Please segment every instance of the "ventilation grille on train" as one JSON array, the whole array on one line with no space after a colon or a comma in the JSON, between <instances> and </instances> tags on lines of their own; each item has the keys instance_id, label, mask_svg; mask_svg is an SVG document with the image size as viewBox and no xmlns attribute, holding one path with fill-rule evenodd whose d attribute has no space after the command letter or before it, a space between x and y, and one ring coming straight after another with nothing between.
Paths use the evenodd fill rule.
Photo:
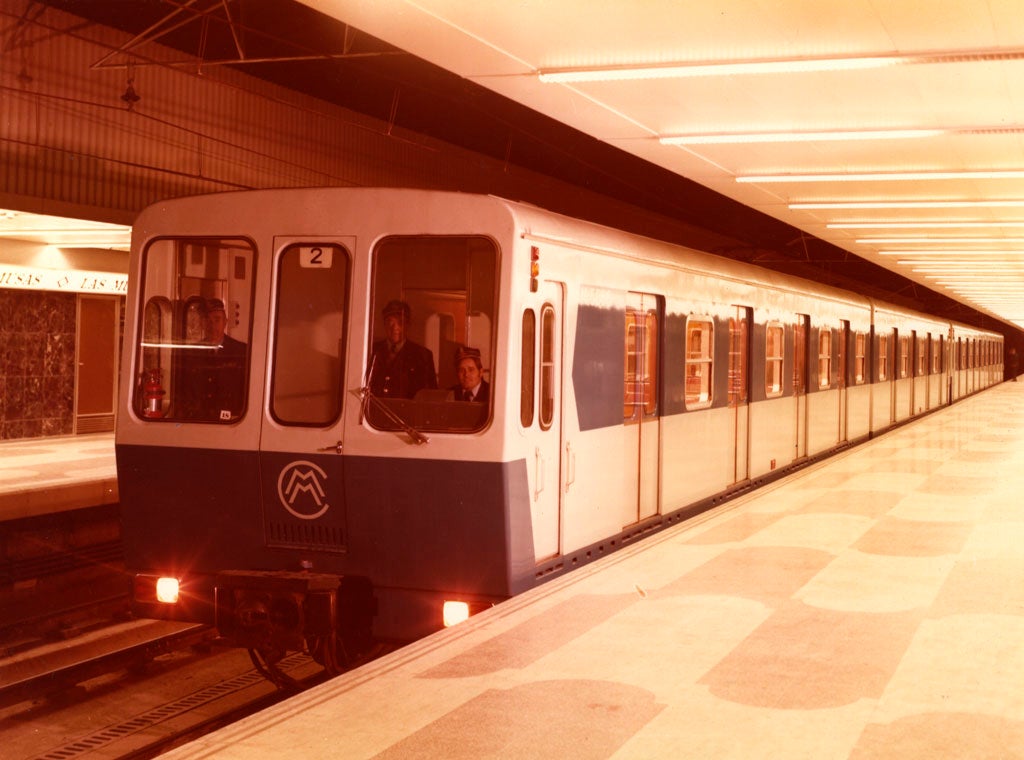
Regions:
<instances>
[{"instance_id":1,"label":"ventilation grille on train","mask_svg":"<svg viewBox=\"0 0 1024 760\"><path fill-rule=\"evenodd\" d=\"M267 521L268 545L283 547L313 547L330 551L345 552L345 531L340 527L316 524L304 524L274 521Z\"/></svg>"},{"instance_id":2,"label":"ventilation grille on train","mask_svg":"<svg viewBox=\"0 0 1024 760\"><path fill-rule=\"evenodd\" d=\"M115 418L113 414L103 414L99 415L80 415L76 417L75 424L75 430L77 434L84 434L104 432L109 432L115 430Z\"/></svg>"}]
</instances>

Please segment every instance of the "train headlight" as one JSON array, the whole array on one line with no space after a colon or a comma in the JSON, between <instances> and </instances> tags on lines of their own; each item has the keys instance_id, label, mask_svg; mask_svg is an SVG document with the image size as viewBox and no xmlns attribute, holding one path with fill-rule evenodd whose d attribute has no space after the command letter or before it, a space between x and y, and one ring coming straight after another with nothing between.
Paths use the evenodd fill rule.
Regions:
<instances>
[{"instance_id":1,"label":"train headlight","mask_svg":"<svg viewBox=\"0 0 1024 760\"><path fill-rule=\"evenodd\" d=\"M173 604L178 603L180 586L178 578L162 577L157 579L155 589L156 600L162 603Z\"/></svg>"},{"instance_id":2,"label":"train headlight","mask_svg":"<svg viewBox=\"0 0 1024 760\"><path fill-rule=\"evenodd\" d=\"M453 601L445 601L443 605L443 622L445 627L449 627L465 621L469 618L470 614L469 604L465 602Z\"/></svg>"}]
</instances>

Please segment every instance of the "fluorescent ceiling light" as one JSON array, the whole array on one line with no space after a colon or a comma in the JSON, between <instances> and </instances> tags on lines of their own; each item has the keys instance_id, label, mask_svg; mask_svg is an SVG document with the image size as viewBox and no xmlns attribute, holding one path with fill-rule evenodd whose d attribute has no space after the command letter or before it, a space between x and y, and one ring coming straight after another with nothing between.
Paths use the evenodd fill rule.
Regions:
<instances>
[{"instance_id":1,"label":"fluorescent ceiling light","mask_svg":"<svg viewBox=\"0 0 1024 760\"><path fill-rule=\"evenodd\" d=\"M671 135L660 137L659 142L665 145L732 144L747 143L773 143L868 140L921 138L944 134L948 130L938 129L892 129L887 130L831 131L795 131L748 133L722 133Z\"/></svg>"},{"instance_id":2,"label":"fluorescent ceiling light","mask_svg":"<svg viewBox=\"0 0 1024 760\"><path fill-rule=\"evenodd\" d=\"M954 244L958 245L979 243L994 244L1017 244L1024 243L1024 238L1018 237L1009 238L983 237L968 238L924 237L907 237L885 238L859 238L854 241L859 244L871 245L880 244L899 244L903 243L936 245L941 244Z\"/></svg>"},{"instance_id":3,"label":"fluorescent ceiling light","mask_svg":"<svg viewBox=\"0 0 1024 760\"><path fill-rule=\"evenodd\" d=\"M1024 254L1022 250L1009 251L1005 250L988 250L981 248L974 251L948 251L941 249L929 248L925 248L920 250L898 251L875 251L880 256L961 256L965 258L970 258L976 256L982 258L986 258L990 256L1019 256Z\"/></svg>"},{"instance_id":4,"label":"fluorescent ceiling light","mask_svg":"<svg viewBox=\"0 0 1024 760\"><path fill-rule=\"evenodd\" d=\"M930 209L1024 207L1024 200L964 200L954 201L926 200L924 201L850 201L804 202L790 203L788 207L792 210L845 210L868 209Z\"/></svg>"},{"instance_id":5,"label":"fluorescent ceiling light","mask_svg":"<svg viewBox=\"0 0 1024 760\"><path fill-rule=\"evenodd\" d=\"M1024 170L1010 170L958 171L927 171L802 174L774 174L737 176L736 181L740 183L787 183L877 181L916 181L966 179L1024 179Z\"/></svg>"},{"instance_id":6,"label":"fluorescent ceiling light","mask_svg":"<svg viewBox=\"0 0 1024 760\"><path fill-rule=\"evenodd\" d=\"M988 228L1011 227L1024 227L1024 221L972 221L954 222L916 221L914 222L857 222L829 223L825 225L829 229L899 229L932 228L952 229L959 228Z\"/></svg>"},{"instance_id":7,"label":"fluorescent ceiling light","mask_svg":"<svg viewBox=\"0 0 1024 760\"><path fill-rule=\"evenodd\" d=\"M1019 60L1024 58L1024 49L1011 48L1007 49L982 49L951 51L927 51L905 55L887 53L846 56L799 57L760 59L706 61L684 61L548 68L535 72L541 82L551 83L636 80L640 79L724 76L858 70L908 64L932 64Z\"/></svg>"},{"instance_id":8,"label":"fluorescent ceiling light","mask_svg":"<svg viewBox=\"0 0 1024 760\"><path fill-rule=\"evenodd\" d=\"M644 79L725 76L826 71L857 70L897 65L902 62L900 56L865 56L842 58L811 58L767 59L740 61L694 62L677 62L631 65L553 68L539 71L537 75L541 82L554 83L631 80Z\"/></svg>"}]
</instances>

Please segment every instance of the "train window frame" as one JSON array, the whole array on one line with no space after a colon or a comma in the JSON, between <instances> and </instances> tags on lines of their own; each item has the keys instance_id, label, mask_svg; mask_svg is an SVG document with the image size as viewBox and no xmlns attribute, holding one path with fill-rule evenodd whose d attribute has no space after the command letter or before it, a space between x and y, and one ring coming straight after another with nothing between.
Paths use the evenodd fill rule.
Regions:
<instances>
[{"instance_id":1,"label":"train window frame","mask_svg":"<svg viewBox=\"0 0 1024 760\"><path fill-rule=\"evenodd\" d=\"M714 365L715 327L713 318L706 315L687 315L684 333L685 338L684 402L686 410L696 410L710 408L714 400ZM693 338L697 338L696 347Z\"/></svg>"},{"instance_id":2,"label":"train window frame","mask_svg":"<svg viewBox=\"0 0 1024 760\"><path fill-rule=\"evenodd\" d=\"M831 387L832 353L833 333L830 327L819 327L818 344L818 385L819 389L826 389Z\"/></svg>"},{"instance_id":3,"label":"train window frame","mask_svg":"<svg viewBox=\"0 0 1024 760\"><path fill-rule=\"evenodd\" d=\"M784 360L785 332L784 325L777 321L770 321L765 324L765 393L767 398L776 398L784 395Z\"/></svg>"},{"instance_id":4,"label":"train window frame","mask_svg":"<svg viewBox=\"0 0 1024 760\"><path fill-rule=\"evenodd\" d=\"M523 428L531 427L535 418L536 404L536 393L535 374L537 370L537 314L531 307L524 310L521 322L521 374L520 397L520 422Z\"/></svg>"},{"instance_id":5,"label":"train window frame","mask_svg":"<svg viewBox=\"0 0 1024 760\"><path fill-rule=\"evenodd\" d=\"M854 346L853 381L854 385L862 385L866 383L867 379L867 354L868 334L862 331L856 331L854 334Z\"/></svg>"},{"instance_id":6,"label":"train window frame","mask_svg":"<svg viewBox=\"0 0 1024 760\"><path fill-rule=\"evenodd\" d=\"M238 424L246 415L250 406L249 387L251 381L253 308L258 251L254 240L244 235L205 235L201 236L158 236L147 242L142 252L139 288L140 306L137 317L137 343L134 349L137 375L132 394L132 410L141 421L183 424ZM218 312L223 312L223 338L215 345L210 334Z\"/></svg>"},{"instance_id":7,"label":"train window frame","mask_svg":"<svg viewBox=\"0 0 1024 760\"><path fill-rule=\"evenodd\" d=\"M344 386L351 293L352 252L340 241L321 242L295 241L284 246L276 255L274 308L268 403L269 414L275 422L288 427L327 427L337 422L344 410ZM321 397L326 400L325 413L314 418L310 414L315 400ZM341 275L340 281L321 282L317 294L317 274L330 271L333 276ZM303 329L283 337L282 330L299 324ZM295 286L289 278L305 275ZM297 413L303 406L308 416L304 419ZM283 388L288 388L289 402L283 396ZM317 309L335 305L335 310ZM283 413L289 403L291 407L288 414ZM293 293L299 298L286 300ZM339 299L331 305L328 300Z\"/></svg>"},{"instance_id":8,"label":"train window frame","mask_svg":"<svg viewBox=\"0 0 1024 760\"><path fill-rule=\"evenodd\" d=\"M494 417L496 399L490 385L496 374L497 319L500 312L499 286L502 274L502 250L495 237L482 233L448 233L444 234L392 234L375 239L370 250L369 317L366 321L366 352L362 381L366 389L362 420L367 427L381 432L405 432L414 443L423 439L419 431L463 436L483 432ZM457 367L468 356L477 359L481 378L489 384L486 401L464 400L459 390ZM393 371L388 339L389 320L398 319L406 330L397 352L401 352L407 343L415 344L399 372Z\"/></svg>"},{"instance_id":9,"label":"train window frame","mask_svg":"<svg viewBox=\"0 0 1024 760\"><path fill-rule=\"evenodd\" d=\"M926 333L925 335L915 334L916 351L915 352L916 357L915 364L915 376L924 376L928 374L928 345L930 341L930 333Z\"/></svg>"},{"instance_id":10,"label":"train window frame","mask_svg":"<svg viewBox=\"0 0 1024 760\"><path fill-rule=\"evenodd\" d=\"M909 335L898 335L899 364L898 370L900 379L905 379L910 376L911 364L911 348Z\"/></svg>"}]
</instances>

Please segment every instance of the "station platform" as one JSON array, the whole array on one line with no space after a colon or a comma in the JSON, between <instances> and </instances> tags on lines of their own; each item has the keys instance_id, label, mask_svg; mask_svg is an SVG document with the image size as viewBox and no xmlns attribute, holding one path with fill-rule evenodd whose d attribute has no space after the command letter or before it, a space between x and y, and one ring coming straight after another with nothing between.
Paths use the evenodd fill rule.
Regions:
<instances>
[{"instance_id":1,"label":"station platform","mask_svg":"<svg viewBox=\"0 0 1024 760\"><path fill-rule=\"evenodd\" d=\"M244 720L168 753L166 759L266 757L293 758L679 758L1024 758L1024 393L1024 383L1004 383L672 528Z\"/></svg>"},{"instance_id":2,"label":"station platform","mask_svg":"<svg viewBox=\"0 0 1024 760\"><path fill-rule=\"evenodd\" d=\"M117 503L119 499L113 432L62 437L18 440L0 443L0 522L83 508Z\"/></svg>"}]
</instances>

